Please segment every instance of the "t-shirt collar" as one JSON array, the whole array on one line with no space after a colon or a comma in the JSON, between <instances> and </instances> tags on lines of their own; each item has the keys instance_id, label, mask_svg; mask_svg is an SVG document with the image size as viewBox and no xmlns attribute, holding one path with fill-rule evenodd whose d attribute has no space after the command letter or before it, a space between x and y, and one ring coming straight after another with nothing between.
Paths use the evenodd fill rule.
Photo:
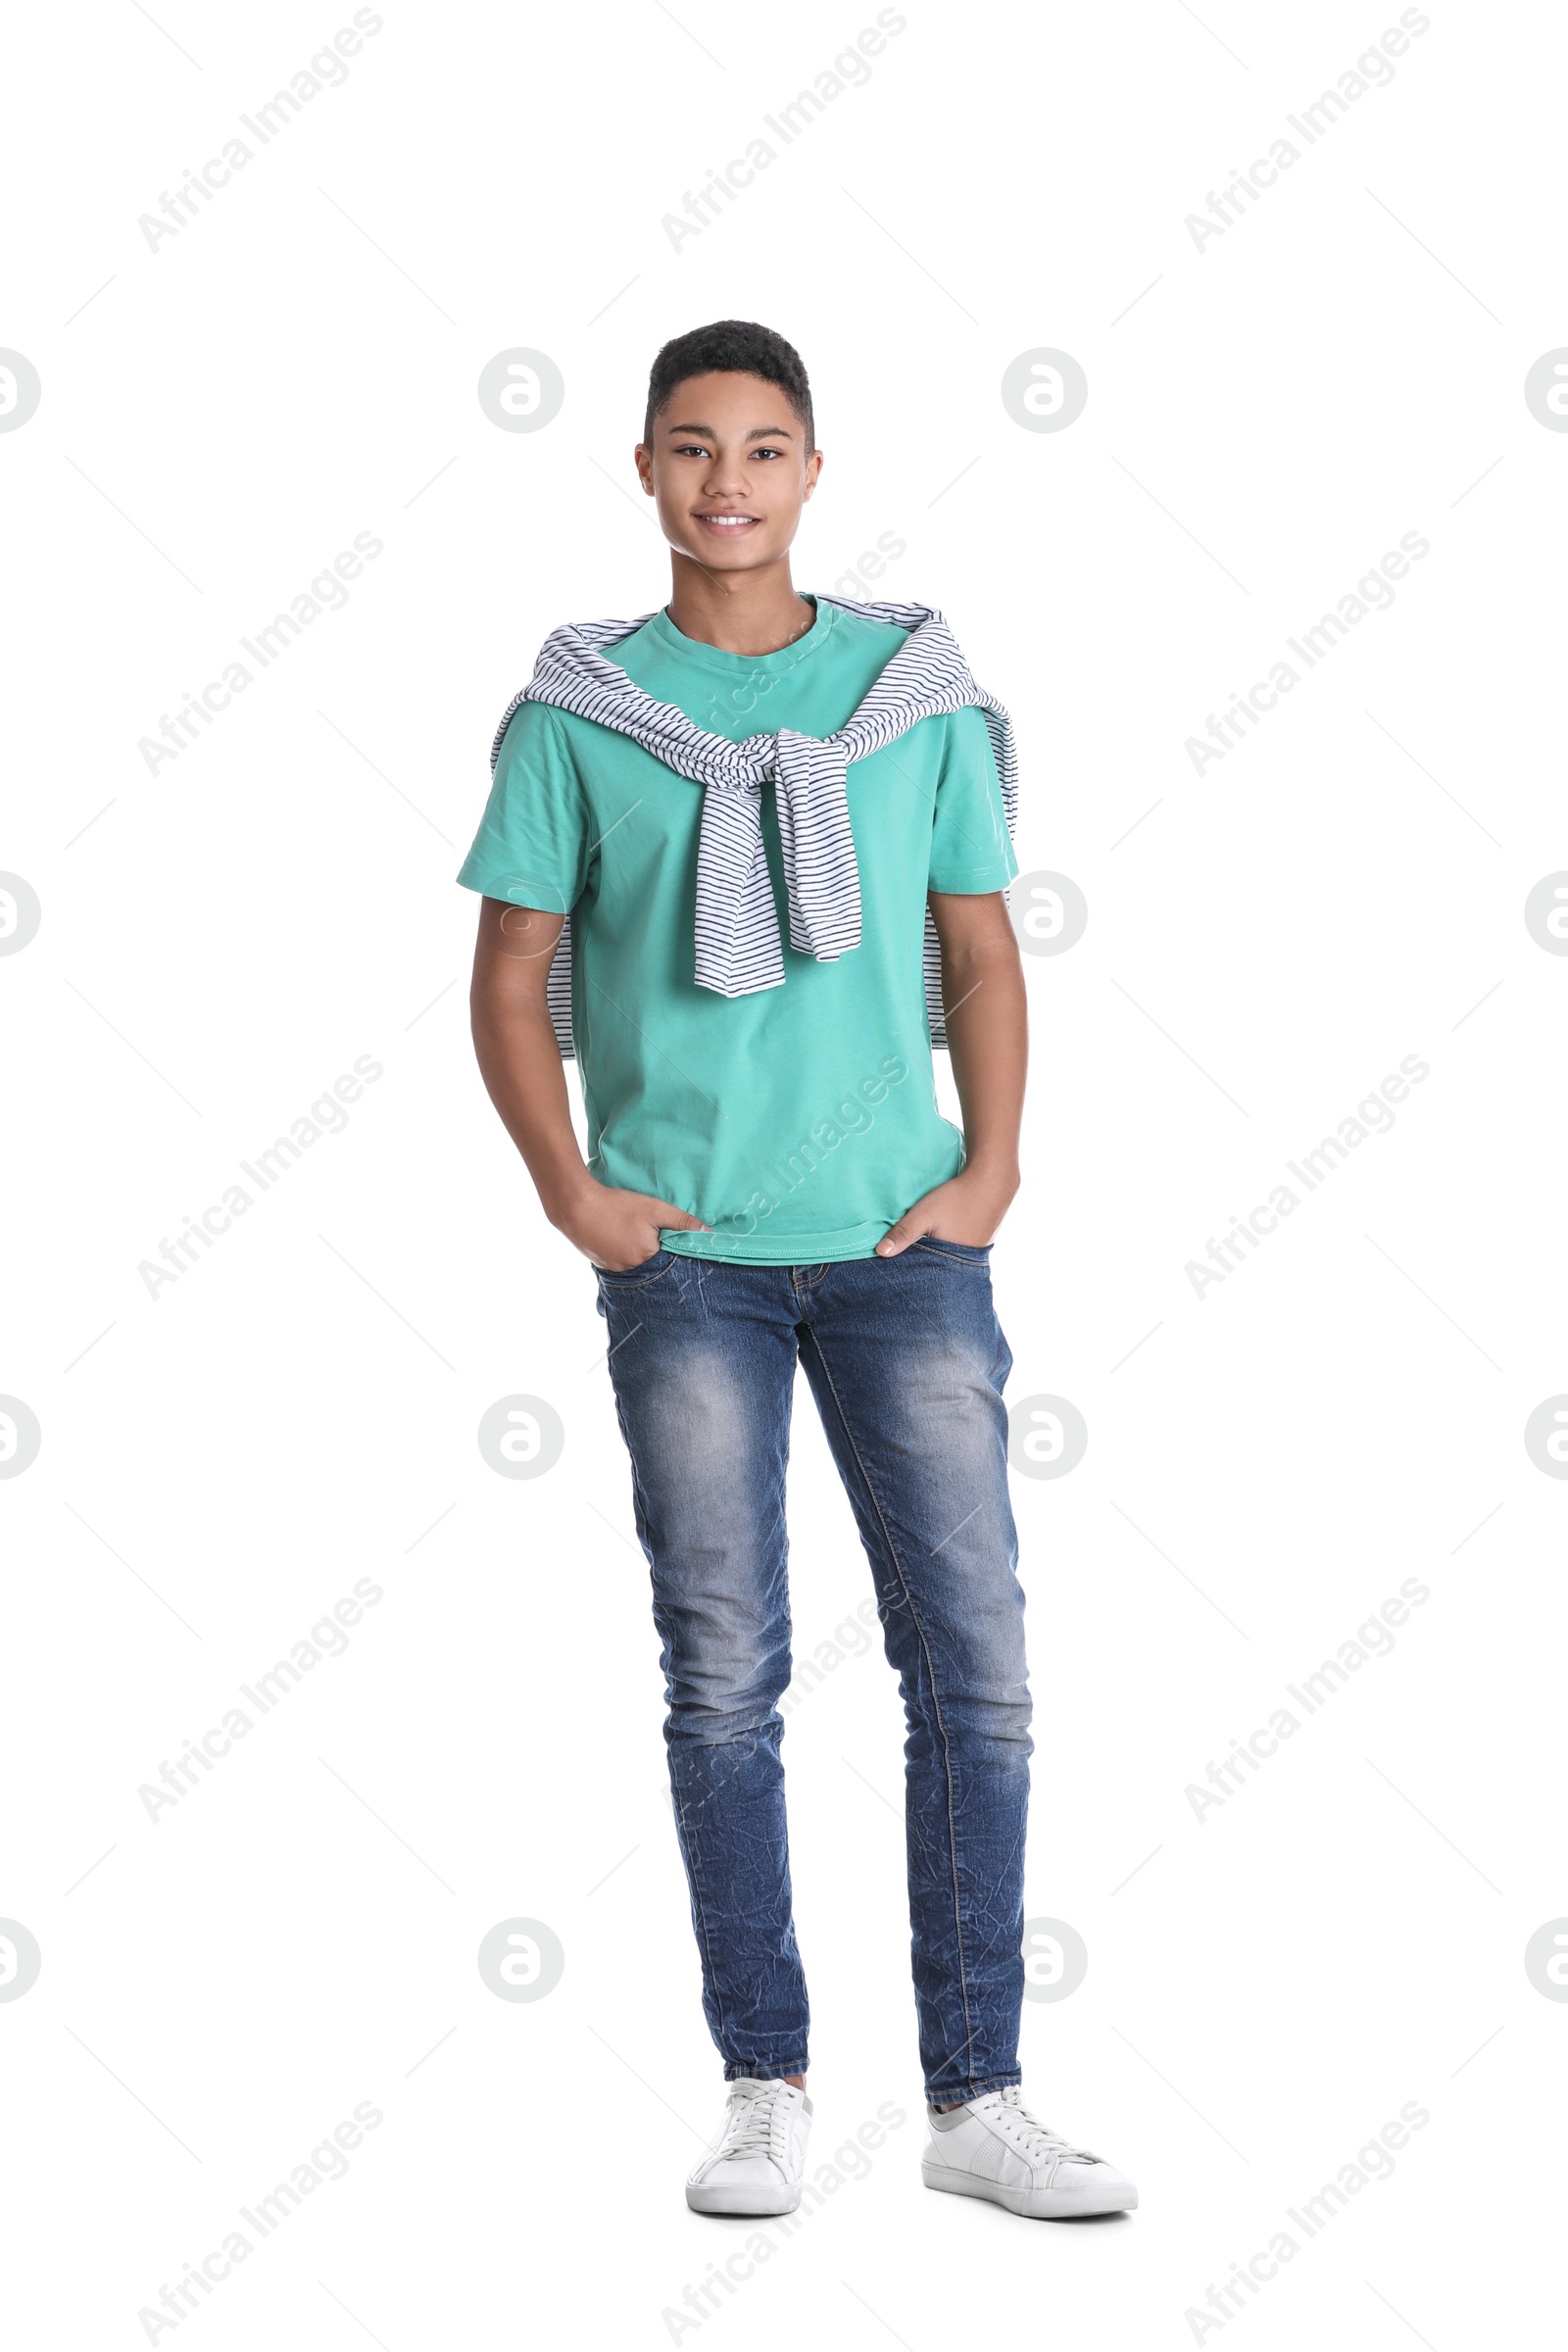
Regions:
<instances>
[{"instance_id":1,"label":"t-shirt collar","mask_svg":"<svg viewBox=\"0 0 1568 2352\"><path fill-rule=\"evenodd\" d=\"M675 625L663 608L651 617L642 633L653 637L662 650L679 659L687 666L733 681L749 678L775 681L811 657L829 638L840 617L836 607L821 600L806 599L814 604L815 615L810 627L790 644L770 654L756 656L730 653L688 637Z\"/></svg>"}]
</instances>

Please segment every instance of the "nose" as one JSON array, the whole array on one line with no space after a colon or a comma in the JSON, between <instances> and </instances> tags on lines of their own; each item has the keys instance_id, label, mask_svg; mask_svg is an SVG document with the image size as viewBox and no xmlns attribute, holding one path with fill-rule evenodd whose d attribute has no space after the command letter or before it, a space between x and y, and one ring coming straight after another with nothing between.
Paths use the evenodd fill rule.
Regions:
<instances>
[{"instance_id":1,"label":"nose","mask_svg":"<svg viewBox=\"0 0 1568 2352\"><path fill-rule=\"evenodd\" d=\"M745 503L749 487L738 459L718 455L714 460L704 482L704 495L713 502L724 501L737 506Z\"/></svg>"}]
</instances>

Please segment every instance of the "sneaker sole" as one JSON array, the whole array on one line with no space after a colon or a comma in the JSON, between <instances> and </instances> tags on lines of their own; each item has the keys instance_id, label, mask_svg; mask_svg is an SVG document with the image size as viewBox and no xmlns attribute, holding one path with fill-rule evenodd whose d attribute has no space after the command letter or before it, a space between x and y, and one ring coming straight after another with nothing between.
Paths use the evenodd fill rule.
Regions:
<instances>
[{"instance_id":1,"label":"sneaker sole","mask_svg":"<svg viewBox=\"0 0 1568 2352\"><path fill-rule=\"evenodd\" d=\"M688 2207L695 2212L718 2215L766 2218L793 2212L800 2206L801 2183L781 2187L774 2191L688 2182L685 2193Z\"/></svg>"},{"instance_id":2,"label":"sneaker sole","mask_svg":"<svg viewBox=\"0 0 1568 2352\"><path fill-rule=\"evenodd\" d=\"M1020 2218L1055 2219L1086 2218L1138 2209L1138 2192L1133 2185L1097 2192L1079 2191L1034 2190L1006 2187L971 2174L921 2161L922 2180L926 2188L979 2198L999 2204Z\"/></svg>"}]
</instances>

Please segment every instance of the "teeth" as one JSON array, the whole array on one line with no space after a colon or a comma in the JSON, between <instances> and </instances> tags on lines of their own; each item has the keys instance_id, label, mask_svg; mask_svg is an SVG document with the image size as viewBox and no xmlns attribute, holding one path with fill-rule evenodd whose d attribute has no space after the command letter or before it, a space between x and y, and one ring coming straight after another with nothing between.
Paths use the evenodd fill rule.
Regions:
<instances>
[{"instance_id":1,"label":"teeth","mask_svg":"<svg viewBox=\"0 0 1568 2352\"><path fill-rule=\"evenodd\" d=\"M724 527L735 527L748 525L757 518L747 516L711 515L701 518Z\"/></svg>"}]
</instances>

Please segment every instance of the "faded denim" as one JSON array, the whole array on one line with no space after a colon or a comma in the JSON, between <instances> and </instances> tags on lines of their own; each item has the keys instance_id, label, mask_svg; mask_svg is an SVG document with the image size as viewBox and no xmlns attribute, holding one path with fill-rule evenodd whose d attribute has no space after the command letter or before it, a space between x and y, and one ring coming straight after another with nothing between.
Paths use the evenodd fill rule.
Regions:
<instances>
[{"instance_id":1,"label":"faded denim","mask_svg":"<svg viewBox=\"0 0 1568 2352\"><path fill-rule=\"evenodd\" d=\"M988 1250L927 1238L898 1256L791 1267L743 1265L660 1251L628 1272L598 1274L619 1422L631 1455L636 1522L649 1562L666 1684L668 1771L703 1971L705 2012L729 2080L805 2072L808 2061L808 2000L793 1924L778 1706L792 1674L784 1482L796 1363L804 1365L870 1561L886 1651L905 1700L907 1870L918 2039L928 2100L951 2103L1018 2082L1023 1861L1032 1740L1015 1532L1006 1481L1006 1417L1002 1393L1012 1360L992 1306Z\"/></svg>"}]
</instances>

